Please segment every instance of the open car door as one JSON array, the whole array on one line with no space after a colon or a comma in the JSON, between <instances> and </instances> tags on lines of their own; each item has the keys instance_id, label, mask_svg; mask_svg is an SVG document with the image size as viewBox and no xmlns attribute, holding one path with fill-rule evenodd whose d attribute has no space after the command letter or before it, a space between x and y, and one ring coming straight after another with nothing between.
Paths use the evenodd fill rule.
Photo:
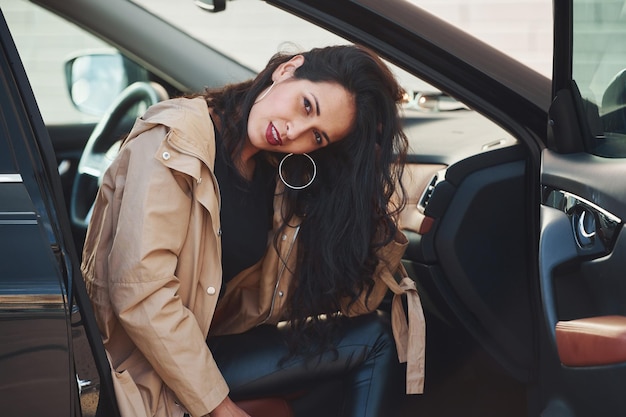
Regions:
<instances>
[{"instance_id":1,"label":"open car door","mask_svg":"<svg viewBox=\"0 0 626 417\"><path fill-rule=\"evenodd\" d=\"M626 377L626 236L623 229L626 212L626 51L623 41L626 31L626 2L598 0L555 1L555 50L552 106L550 110L548 147L542 154L539 260L539 271L543 324L540 347L541 354L539 383L544 409L542 416L604 416L623 415L626 404L623 388Z\"/></svg>"},{"instance_id":2,"label":"open car door","mask_svg":"<svg viewBox=\"0 0 626 417\"><path fill-rule=\"evenodd\" d=\"M33 416L38 415L65 416L95 415L97 405L104 416L120 416L113 396L110 371L80 273L53 149L23 67L0 9L0 409L3 415Z\"/></svg>"}]
</instances>

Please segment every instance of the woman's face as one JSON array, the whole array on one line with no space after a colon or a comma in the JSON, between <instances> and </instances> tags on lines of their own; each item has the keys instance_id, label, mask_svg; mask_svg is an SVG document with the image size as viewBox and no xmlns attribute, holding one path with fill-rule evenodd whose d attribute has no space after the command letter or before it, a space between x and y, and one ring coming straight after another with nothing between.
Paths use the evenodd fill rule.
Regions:
<instances>
[{"instance_id":1,"label":"woman's face","mask_svg":"<svg viewBox=\"0 0 626 417\"><path fill-rule=\"evenodd\" d=\"M298 154L310 152L342 139L348 134L354 121L355 109L354 98L340 84L325 82L315 82L293 78L293 71L303 63L303 56L297 56L282 65L273 73L274 87L261 93L252 107L248 121L248 142L243 152L250 156L260 150Z\"/></svg>"}]
</instances>

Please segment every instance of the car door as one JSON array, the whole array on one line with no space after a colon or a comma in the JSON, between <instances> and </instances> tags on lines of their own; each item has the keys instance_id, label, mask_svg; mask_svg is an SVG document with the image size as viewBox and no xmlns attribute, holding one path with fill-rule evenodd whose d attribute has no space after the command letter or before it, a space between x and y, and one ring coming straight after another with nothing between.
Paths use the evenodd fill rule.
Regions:
<instances>
[{"instance_id":1,"label":"car door","mask_svg":"<svg viewBox=\"0 0 626 417\"><path fill-rule=\"evenodd\" d=\"M626 379L626 244L623 227L626 216L626 111L626 85L625 81L626 53L622 42L626 33L625 3L621 1L583 1L555 2L555 52L553 90L554 99L550 112L550 132L549 147L542 154L539 259L539 272L543 322L541 334L541 387L543 416L610 416L623 414L626 403L622 388Z\"/></svg>"},{"instance_id":2,"label":"car door","mask_svg":"<svg viewBox=\"0 0 626 417\"><path fill-rule=\"evenodd\" d=\"M3 415L40 416L80 416L95 415L98 404L109 415L119 415L107 388L111 386L110 373L80 275L54 152L48 133L45 128L24 69L0 9L0 294L0 409Z\"/></svg>"},{"instance_id":3,"label":"car door","mask_svg":"<svg viewBox=\"0 0 626 417\"><path fill-rule=\"evenodd\" d=\"M66 415L72 415L73 384L67 301L67 280L63 264L59 262L61 246L54 217L54 196L51 192L50 179L46 171L37 137L43 133L41 120L4 20L0 18L0 36L2 43L0 62L2 66L0 144L0 264L0 377L0 410L11 415L45 415L51 406Z\"/></svg>"}]
</instances>

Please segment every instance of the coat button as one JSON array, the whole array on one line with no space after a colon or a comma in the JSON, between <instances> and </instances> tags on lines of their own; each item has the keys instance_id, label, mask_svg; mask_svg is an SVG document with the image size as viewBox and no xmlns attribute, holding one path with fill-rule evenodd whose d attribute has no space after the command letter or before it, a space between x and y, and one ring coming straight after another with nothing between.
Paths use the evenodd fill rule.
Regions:
<instances>
[{"instance_id":1,"label":"coat button","mask_svg":"<svg viewBox=\"0 0 626 417\"><path fill-rule=\"evenodd\" d=\"M281 238L284 242L287 238L287 235L285 234L283 234Z\"/></svg>"},{"instance_id":2,"label":"coat button","mask_svg":"<svg viewBox=\"0 0 626 417\"><path fill-rule=\"evenodd\" d=\"M284 292L283 291L279 291L278 295L280 296L278 297L283 297L284 296Z\"/></svg>"},{"instance_id":3,"label":"coat button","mask_svg":"<svg viewBox=\"0 0 626 417\"><path fill-rule=\"evenodd\" d=\"M165 160L169 160L170 158L170 153L166 151L167 152L163 152L162 157Z\"/></svg>"},{"instance_id":4,"label":"coat button","mask_svg":"<svg viewBox=\"0 0 626 417\"><path fill-rule=\"evenodd\" d=\"M219 231L217 232L218 236L222 236L222 229L221 228L217 230Z\"/></svg>"},{"instance_id":5,"label":"coat button","mask_svg":"<svg viewBox=\"0 0 626 417\"><path fill-rule=\"evenodd\" d=\"M208 295L212 295L216 294L216 288L212 286L209 286L207 289L207 293Z\"/></svg>"}]
</instances>

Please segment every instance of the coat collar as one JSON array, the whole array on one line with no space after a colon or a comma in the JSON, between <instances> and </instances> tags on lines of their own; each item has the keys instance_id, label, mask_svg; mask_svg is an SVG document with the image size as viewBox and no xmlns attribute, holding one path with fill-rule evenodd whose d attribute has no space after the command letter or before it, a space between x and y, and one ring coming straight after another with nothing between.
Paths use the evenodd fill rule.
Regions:
<instances>
[{"instance_id":1,"label":"coat collar","mask_svg":"<svg viewBox=\"0 0 626 417\"><path fill-rule=\"evenodd\" d=\"M214 169L215 143L214 126L209 113L206 101L201 97L191 99L183 98L171 99L157 103L148 109L137 126L138 131L132 132L133 137L149 129L158 124L166 126L170 129L168 139L172 145L184 152L196 156L201 160L212 170Z\"/></svg>"}]
</instances>

